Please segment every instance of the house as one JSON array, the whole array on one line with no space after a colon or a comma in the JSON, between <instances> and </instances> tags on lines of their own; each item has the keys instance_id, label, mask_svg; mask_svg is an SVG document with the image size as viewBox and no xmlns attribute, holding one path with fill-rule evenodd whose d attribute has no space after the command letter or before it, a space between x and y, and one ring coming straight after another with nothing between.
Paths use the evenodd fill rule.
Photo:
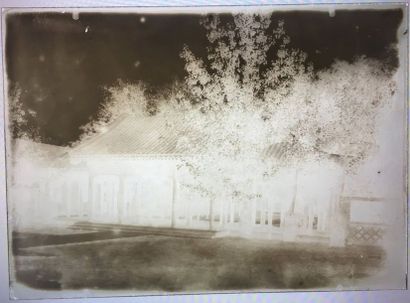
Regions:
<instances>
[{"instance_id":1,"label":"house","mask_svg":"<svg viewBox=\"0 0 410 303\"><path fill-rule=\"evenodd\" d=\"M83 202L86 194L83 184L88 179L87 172L75 168L71 166L67 148L53 145L36 142L22 138L13 140L8 157L8 176L7 188L9 208L9 216L10 220L13 224L13 230L23 230L27 229L31 230L48 225L54 226L61 223L58 219L62 217L76 215Z\"/></svg>"},{"instance_id":2,"label":"house","mask_svg":"<svg viewBox=\"0 0 410 303\"><path fill-rule=\"evenodd\" d=\"M174 213L175 202L177 198L176 164L179 155L176 149L176 138L168 124L157 117L146 117L138 119L131 115L119 119L109 126L109 130L90 139L74 149L70 154L72 163L80 166L88 172L89 207L88 212L89 219L96 222L115 223L156 226L175 226L177 219Z\"/></svg>"},{"instance_id":3,"label":"house","mask_svg":"<svg viewBox=\"0 0 410 303\"><path fill-rule=\"evenodd\" d=\"M196 188L186 186L192 178L189 172L181 168L183 162L197 157L201 152L193 147L186 151L180 141L192 135L189 128L160 115L141 117L123 115L107 127L105 131L95 135L73 148L67 149L35 144L35 149L60 151L43 155L37 161L29 160L37 166L30 171L37 171L25 185L23 175L18 176L19 184L14 187L16 196L23 197L19 189L23 186L30 187L27 197L31 195L31 207L19 201L20 209L17 213L25 213L20 222L32 222L31 218L37 218L36 225L46 216L53 222L89 221L96 223L121 224L158 227L214 230L217 236L233 236L290 241L322 242L337 246L344 245L349 232L350 202L343 190L345 176L339 167L329 162L308 162L295 169L281 169L272 177L255 176L253 180L248 180L242 185L253 189L253 194L243 198L239 192L225 189L213 200ZM262 156L281 158L284 146L280 144L272 144Z\"/></svg>"},{"instance_id":4,"label":"house","mask_svg":"<svg viewBox=\"0 0 410 303\"><path fill-rule=\"evenodd\" d=\"M125 115L107 127L106 131L95 136L75 148L70 153L71 163L84 169L89 174L88 187L89 194L87 215L91 221L96 222L130 224L146 226L200 229L209 229L218 231L218 235L231 235L279 239L283 239L285 230L291 225L296 225L297 233L289 238L292 242L299 234L308 240L312 236L315 240L326 239L329 235L331 220L330 212L335 211L334 205L337 201L340 193L336 187L341 185L339 171L308 167L299 170L283 169L272 179L257 178L247 185L254 187L255 195L252 199L241 199L236 192L223 191L214 202L195 189L184 186L190 177L189 173L178 168L182 160L198 156L191 149L187 151L182 149L179 140L189 135L189 129L161 116L136 117L131 115ZM269 147L264 153L270 156L280 157L283 146L277 144ZM332 183L330 191L323 187L324 183ZM309 181L312 173L316 175L316 182ZM318 183L323 188L315 188Z\"/></svg>"}]
</instances>

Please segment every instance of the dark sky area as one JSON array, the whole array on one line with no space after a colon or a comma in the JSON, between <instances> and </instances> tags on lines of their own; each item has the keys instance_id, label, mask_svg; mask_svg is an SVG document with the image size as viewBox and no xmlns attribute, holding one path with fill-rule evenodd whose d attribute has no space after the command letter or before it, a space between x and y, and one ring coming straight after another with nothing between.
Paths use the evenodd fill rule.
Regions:
<instances>
[{"instance_id":1,"label":"dark sky area","mask_svg":"<svg viewBox=\"0 0 410 303\"><path fill-rule=\"evenodd\" d=\"M104 87L114 85L118 79L131 82L142 80L153 86L153 90L159 89L184 76L183 61L179 57L183 44L187 44L196 55L204 55L207 44L204 30L199 23L200 15L156 15L89 13L80 13L77 21L71 13L23 13L7 15L6 23L6 64L8 80L11 85L18 83L23 92L21 97L24 107L34 110L37 114L36 120L42 141L49 144L64 145L77 139L80 134L79 126L88 122L89 117L95 114L104 97ZM286 32L291 38L292 46L305 51L317 71L328 67L337 59L352 61L357 56L362 55L381 60L391 67L397 66L397 54L392 45L397 42L397 30L403 18L402 9L394 10L372 10L336 11L335 16L330 17L328 12L298 11L273 13L273 19L284 19Z\"/></svg>"}]
</instances>

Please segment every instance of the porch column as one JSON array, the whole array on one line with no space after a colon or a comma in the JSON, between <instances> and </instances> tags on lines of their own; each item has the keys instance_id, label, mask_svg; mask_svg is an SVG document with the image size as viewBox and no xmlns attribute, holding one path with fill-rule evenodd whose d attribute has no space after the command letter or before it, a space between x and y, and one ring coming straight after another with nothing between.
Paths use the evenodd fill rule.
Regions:
<instances>
[{"instance_id":1,"label":"porch column","mask_svg":"<svg viewBox=\"0 0 410 303\"><path fill-rule=\"evenodd\" d=\"M251 226L253 227L256 223L256 199L258 199L258 200L261 198L256 198L254 199L252 199L252 203L251 218Z\"/></svg>"},{"instance_id":2,"label":"porch column","mask_svg":"<svg viewBox=\"0 0 410 303\"><path fill-rule=\"evenodd\" d=\"M177 191L177 175L176 168L175 165L173 169L172 182L172 193L171 218L171 227L173 228L175 227L176 219L176 209Z\"/></svg>"},{"instance_id":3,"label":"porch column","mask_svg":"<svg viewBox=\"0 0 410 303\"><path fill-rule=\"evenodd\" d=\"M213 228L213 221L214 217L213 213L214 203L215 198L213 197L212 197L209 202L209 215L208 213L209 221L209 230L212 230Z\"/></svg>"},{"instance_id":4,"label":"porch column","mask_svg":"<svg viewBox=\"0 0 410 303\"><path fill-rule=\"evenodd\" d=\"M125 201L124 202L125 197L124 192L124 185L125 187L124 177L123 175L119 175L118 178L119 182L118 183L118 187L117 206L117 219L119 224L123 223L123 218L126 214L125 213L124 207Z\"/></svg>"},{"instance_id":5,"label":"porch column","mask_svg":"<svg viewBox=\"0 0 410 303\"><path fill-rule=\"evenodd\" d=\"M231 224L234 223L234 215L235 207L233 198L231 195L230 203L229 214L230 218L230 222Z\"/></svg>"},{"instance_id":6,"label":"porch column","mask_svg":"<svg viewBox=\"0 0 410 303\"><path fill-rule=\"evenodd\" d=\"M225 213L224 208L226 199L225 201L225 199L221 199L220 208L220 214L219 219L220 217L219 224L222 227L224 225L225 219Z\"/></svg>"},{"instance_id":7,"label":"porch column","mask_svg":"<svg viewBox=\"0 0 410 303\"><path fill-rule=\"evenodd\" d=\"M270 227L272 227L273 217L273 210L272 199L269 199L268 202L268 215L267 220L268 218L268 224L266 224Z\"/></svg>"},{"instance_id":8,"label":"porch column","mask_svg":"<svg viewBox=\"0 0 410 303\"><path fill-rule=\"evenodd\" d=\"M94 217L95 212L94 207L95 207L94 202L94 179L95 177L93 173L91 173L89 174L88 193L88 199L86 207L87 207L86 212L89 219L89 220Z\"/></svg>"}]
</instances>

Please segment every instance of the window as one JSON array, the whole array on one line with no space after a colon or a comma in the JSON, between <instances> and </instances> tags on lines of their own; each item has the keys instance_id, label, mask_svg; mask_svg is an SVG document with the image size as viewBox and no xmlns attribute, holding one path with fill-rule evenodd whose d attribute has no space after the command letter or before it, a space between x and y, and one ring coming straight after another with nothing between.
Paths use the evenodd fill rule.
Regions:
<instances>
[{"instance_id":1,"label":"window","mask_svg":"<svg viewBox=\"0 0 410 303\"><path fill-rule=\"evenodd\" d=\"M317 230L318 228L318 216L314 216L313 221L312 228L313 230Z\"/></svg>"},{"instance_id":2,"label":"window","mask_svg":"<svg viewBox=\"0 0 410 303\"><path fill-rule=\"evenodd\" d=\"M261 211L257 210L259 211L256 211L255 225L256 224L261 224Z\"/></svg>"},{"instance_id":3,"label":"window","mask_svg":"<svg viewBox=\"0 0 410 303\"><path fill-rule=\"evenodd\" d=\"M280 227L281 221L281 216L280 212L274 212L272 216L272 225L275 227Z\"/></svg>"}]
</instances>

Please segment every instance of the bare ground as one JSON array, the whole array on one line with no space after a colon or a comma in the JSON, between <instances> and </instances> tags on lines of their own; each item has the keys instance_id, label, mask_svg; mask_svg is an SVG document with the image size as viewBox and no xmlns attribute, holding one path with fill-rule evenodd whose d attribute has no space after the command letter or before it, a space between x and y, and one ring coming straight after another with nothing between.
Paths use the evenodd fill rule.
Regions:
<instances>
[{"instance_id":1,"label":"bare ground","mask_svg":"<svg viewBox=\"0 0 410 303\"><path fill-rule=\"evenodd\" d=\"M93 236L77 237L66 243L54 242L49 239L33 235L25 235L24 239L14 243L13 248L16 281L38 289L123 289L141 291L161 291L176 292L269 289L335 289L339 284L346 288L352 287L358 282L375 273L382 267L385 256L381 248L371 247L359 247L331 248L316 244L292 244L267 241L230 238L200 239L144 235L134 237L118 234L114 237L111 233L97 234Z\"/></svg>"}]
</instances>

